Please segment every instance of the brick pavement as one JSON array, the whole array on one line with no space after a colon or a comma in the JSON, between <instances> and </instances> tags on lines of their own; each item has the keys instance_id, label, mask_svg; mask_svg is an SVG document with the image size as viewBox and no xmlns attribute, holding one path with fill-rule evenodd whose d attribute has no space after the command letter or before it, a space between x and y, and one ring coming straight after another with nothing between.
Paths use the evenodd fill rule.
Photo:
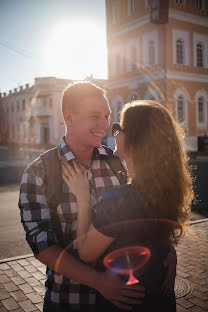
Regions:
<instances>
[{"instance_id":1,"label":"brick pavement","mask_svg":"<svg viewBox=\"0 0 208 312\"><path fill-rule=\"evenodd\" d=\"M190 286L189 293L182 297L178 293L177 304L177 312L199 312L208 311L208 225L208 219L204 220L204 222L197 221L193 222L189 229L187 236L183 238L177 248L178 259L177 272L177 281L185 281ZM45 277L45 266L31 255L25 255L27 256L7 259L0 261L0 312L5 312L9 311L16 312L23 312L42 311Z\"/></svg>"}]
</instances>

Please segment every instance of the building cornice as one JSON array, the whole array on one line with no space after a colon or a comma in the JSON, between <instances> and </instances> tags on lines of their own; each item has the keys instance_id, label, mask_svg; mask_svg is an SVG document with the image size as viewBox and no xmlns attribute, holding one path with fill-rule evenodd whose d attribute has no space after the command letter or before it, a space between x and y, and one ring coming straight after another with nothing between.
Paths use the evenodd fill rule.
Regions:
<instances>
[{"instance_id":1,"label":"building cornice","mask_svg":"<svg viewBox=\"0 0 208 312\"><path fill-rule=\"evenodd\" d=\"M144 25L150 23L150 16L151 15L147 14L143 16L133 20L133 21L124 24L119 27L115 30L111 32L109 32L108 40L110 40L117 37L122 35L139 28ZM182 11L171 8L169 10L169 18L170 18L174 19L193 24L199 25L204 27L208 27L208 18L206 17L196 15L186 12Z\"/></svg>"},{"instance_id":2,"label":"building cornice","mask_svg":"<svg viewBox=\"0 0 208 312\"><path fill-rule=\"evenodd\" d=\"M165 77L164 71L160 71L151 72L151 74L146 74L146 77L145 74L139 75L125 79L118 80L114 82L109 82L108 86L108 90L111 90L119 88L128 87L129 90L133 90L138 88L139 84L144 83L146 83L152 81L164 79Z\"/></svg>"},{"instance_id":3,"label":"building cornice","mask_svg":"<svg viewBox=\"0 0 208 312\"><path fill-rule=\"evenodd\" d=\"M196 15L182 11L170 8L169 11L169 18L171 18L185 22L193 24L196 24L204 27L208 27L208 18L206 17Z\"/></svg>"},{"instance_id":4,"label":"building cornice","mask_svg":"<svg viewBox=\"0 0 208 312\"><path fill-rule=\"evenodd\" d=\"M126 23L121 26L114 31L110 32L109 31L109 35L108 40L110 40L118 36L122 35L139 28L144 25L150 23L150 18L149 14L143 16L128 23Z\"/></svg>"},{"instance_id":5,"label":"building cornice","mask_svg":"<svg viewBox=\"0 0 208 312\"><path fill-rule=\"evenodd\" d=\"M190 73L178 71L168 70L167 71L166 77L169 79L173 79L182 80L198 82L203 82L208 83L208 75L200 74Z\"/></svg>"}]
</instances>

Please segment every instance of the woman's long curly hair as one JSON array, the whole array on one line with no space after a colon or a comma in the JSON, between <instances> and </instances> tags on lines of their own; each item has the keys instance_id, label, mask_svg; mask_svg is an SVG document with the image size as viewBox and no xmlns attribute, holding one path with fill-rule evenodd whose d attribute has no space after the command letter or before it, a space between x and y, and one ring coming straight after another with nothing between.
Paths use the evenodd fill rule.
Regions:
<instances>
[{"instance_id":1,"label":"woman's long curly hair","mask_svg":"<svg viewBox=\"0 0 208 312\"><path fill-rule=\"evenodd\" d=\"M125 152L130 156L133 161L133 168L135 176L134 182L144 203L145 210L146 214L156 222L158 226L161 238L167 237L171 242L176 243L190 222L189 217L189 209L194 196L193 192L192 181L187 155L184 142L184 131L175 120L171 114L165 107L154 101L139 100L124 105L121 114L121 127L124 128L125 138Z\"/></svg>"}]
</instances>

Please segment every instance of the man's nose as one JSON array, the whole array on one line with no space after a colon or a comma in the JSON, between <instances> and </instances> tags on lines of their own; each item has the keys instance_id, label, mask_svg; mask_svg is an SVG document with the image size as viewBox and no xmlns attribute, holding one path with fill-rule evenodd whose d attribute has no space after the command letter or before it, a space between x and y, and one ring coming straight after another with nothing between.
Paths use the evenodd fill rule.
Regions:
<instances>
[{"instance_id":1,"label":"man's nose","mask_svg":"<svg viewBox=\"0 0 208 312\"><path fill-rule=\"evenodd\" d=\"M104 118L103 119L99 121L99 127L106 130L108 129L110 125L110 121L108 119Z\"/></svg>"}]
</instances>

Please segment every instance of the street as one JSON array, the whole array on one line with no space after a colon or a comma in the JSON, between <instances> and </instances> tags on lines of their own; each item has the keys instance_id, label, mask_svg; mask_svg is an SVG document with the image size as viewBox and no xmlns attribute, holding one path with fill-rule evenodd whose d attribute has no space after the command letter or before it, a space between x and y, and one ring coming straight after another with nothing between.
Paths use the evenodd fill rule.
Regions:
<instances>
[{"instance_id":1,"label":"street","mask_svg":"<svg viewBox=\"0 0 208 312\"><path fill-rule=\"evenodd\" d=\"M19 185L14 185L10 186L0 186L0 201L1 205L0 212L0 259L2 259L16 256L28 254L32 253L30 248L27 243L25 239L25 233L20 221L20 217L18 205Z\"/></svg>"},{"instance_id":2,"label":"street","mask_svg":"<svg viewBox=\"0 0 208 312\"><path fill-rule=\"evenodd\" d=\"M25 239L25 233L21 223L18 205L19 187L23 170L29 162L29 160L34 159L38 156L38 152L32 155L23 150L19 151L13 151L4 149L0 149L0 204L1 202L0 211L0 259L29 254L33 253L32 252ZM198 167L198 176L200 177L199 182L200 188L197 189L199 196L197 205L193 207L194 211L191 212L191 220L200 220L208 217L207 206L206 178L208 170L208 163L201 163ZM200 199L203 199L204 206L205 210L200 208L201 203Z\"/></svg>"}]
</instances>

